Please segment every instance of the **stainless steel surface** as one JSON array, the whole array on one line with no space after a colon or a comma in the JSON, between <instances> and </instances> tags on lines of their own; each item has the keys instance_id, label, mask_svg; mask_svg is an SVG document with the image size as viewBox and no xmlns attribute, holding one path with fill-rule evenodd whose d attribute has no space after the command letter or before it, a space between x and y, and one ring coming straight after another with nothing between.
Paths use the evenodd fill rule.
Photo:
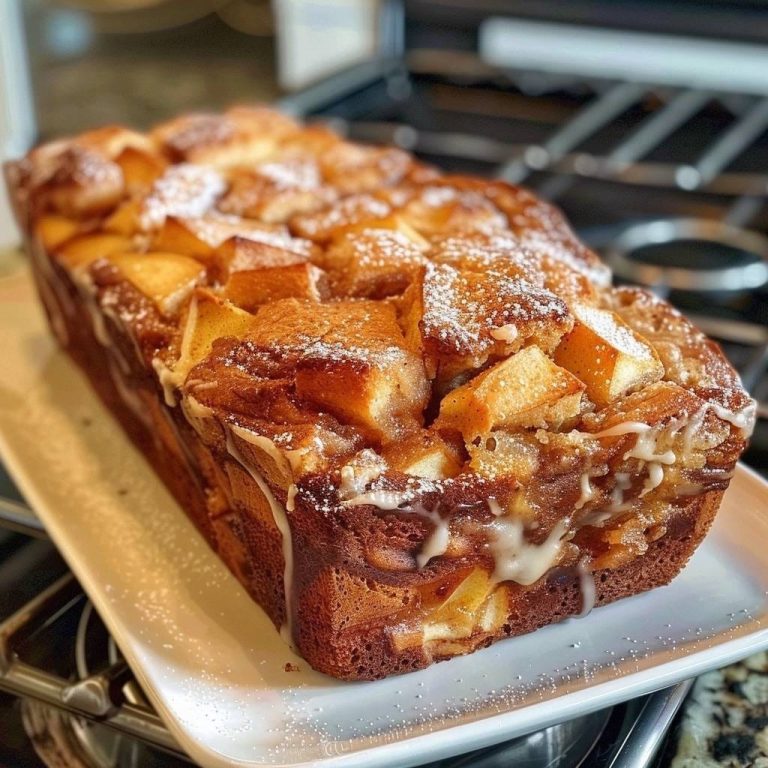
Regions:
<instances>
[{"instance_id":1,"label":"stainless steel surface","mask_svg":"<svg viewBox=\"0 0 768 768\"><path fill-rule=\"evenodd\" d=\"M651 286L660 286L676 290L704 292L715 291L746 291L761 287L768 282L768 238L758 233L738 228L716 221L704 219L661 219L641 223L627 227L611 244L605 252L605 258L618 277ZM719 244L753 254L760 259L752 264L735 266L728 264L720 268L695 269L644 263L631 257L639 248L654 245L674 243L678 241L702 241Z\"/></svg>"},{"instance_id":2,"label":"stainless steel surface","mask_svg":"<svg viewBox=\"0 0 768 768\"><path fill-rule=\"evenodd\" d=\"M650 695L644 700L640 713L632 720L626 733L622 738L616 751L608 757L606 761L600 764L600 768L645 768L651 764L662 744L676 715L692 687L695 680L689 680Z\"/></svg>"},{"instance_id":3,"label":"stainless steel surface","mask_svg":"<svg viewBox=\"0 0 768 768\"><path fill-rule=\"evenodd\" d=\"M0 496L0 518L5 528L39 538L47 538L43 527L39 519L29 507L24 504L9 498Z\"/></svg>"},{"instance_id":4,"label":"stainless steel surface","mask_svg":"<svg viewBox=\"0 0 768 768\"><path fill-rule=\"evenodd\" d=\"M755 104L740 120L718 138L693 165L687 165L679 168L676 177L679 185L685 189L693 189L711 182L729 163L749 146L768 126L768 99L763 99Z\"/></svg>"},{"instance_id":5,"label":"stainless steel surface","mask_svg":"<svg viewBox=\"0 0 768 768\"><path fill-rule=\"evenodd\" d=\"M522 157L514 160L500 168L497 174L499 178L514 183L519 183L533 170L542 170L560 161L573 149L640 99L645 91L644 87L630 83L621 83L612 87L585 107L574 117L557 131L542 145L531 145L524 150Z\"/></svg>"},{"instance_id":6,"label":"stainless steel surface","mask_svg":"<svg viewBox=\"0 0 768 768\"><path fill-rule=\"evenodd\" d=\"M610 717L611 710L600 710L564 723L556 725L525 737L519 738L498 746L444 762L452 768L505 768L510 765L519 768L577 768L585 763L603 733Z\"/></svg>"},{"instance_id":7,"label":"stainless steel surface","mask_svg":"<svg viewBox=\"0 0 768 768\"><path fill-rule=\"evenodd\" d=\"M104 672L73 683L55 674L27 663L21 656L23 646L31 637L51 626L61 614L83 599L79 586L71 574L67 574L38 595L0 624L0 689L24 698L30 698L88 719L109 717L105 722L112 728L124 734L139 738L164 749L180 751L175 741L157 714L149 708L123 701L120 691L127 670L125 665L114 665Z\"/></svg>"}]
</instances>

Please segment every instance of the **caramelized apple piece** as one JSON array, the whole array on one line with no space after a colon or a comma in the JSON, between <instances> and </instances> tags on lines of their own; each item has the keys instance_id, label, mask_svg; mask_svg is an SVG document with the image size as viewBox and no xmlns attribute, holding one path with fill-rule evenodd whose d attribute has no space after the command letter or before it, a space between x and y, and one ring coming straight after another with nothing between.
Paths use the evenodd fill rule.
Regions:
<instances>
[{"instance_id":1,"label":"caramelized apple piece","mask_svg":"<svg viewBox=\"0 0 768 768\"><path fill-rule=\"evenodd\" d=\"M129 194L134 194L148 190L152 185L163 173L167 164L159 155L141 148L129 145L124 148L115 158L116 164L120 166L123 173L125 187Z\"/></svg>"},{"instance_id":2,"label":"caramelized apple piece","mask_svg":"<svg viewBox=\"0 0 768 768\"><path fill-rule=\"evenodd\" d=\"M254 311L260 305L286 298L294 297L319 302L327 293L325 274L320 268L306 262L289 265L236 271L231 274L223 289L222 295L238 306L248 311Z\"/></svg>"},{"instance_id":3,"label":"caramelized apple piece","mask_svg":"<svg viewBox=\"0 0 768 768\"><path fill-rule=\"evenodd\" d=\"M234 165L244 165L262 160L274 152L280 140L298 130L297 124L288 117L266 108L258 107L234 107L222 115L204 114L188 114L162 124L153 130L151 136L160 143L170 157L176 161L182 160L225 168Z\"/></svg>"},{"instance_id":4,"label":"caramelized apple piece","mask_svg":"<svg viewBox=\"0 0 768 768\"><path fill-rule=\"evenodd\" d=\"M585 415L584 422L589 432L600 431L628 422L637 422L653 427L675 418L688 418L701 409L703 401L693 393L672 382L658 381L613 403L597 413Z\"/></svg>"},{"instance_id":5,"label":"caramelized apple piece","mask_svg":"<svg viewBox=\"0 0 768 768\"><path fill-rule=\"evenodd\" d=\"M80 229L80 225L77 221L61 215L50 214L41 216L36 223L35 228L35 233L38 240L45 250L49 252L55 249L78 233Z\"/></svg>"},{"instance_id":6,"label":"caramelized apple piece","mask_svg":"<svg viewBox=\"0 0 768 768\"><path fill-rule=\"evenodd\" d=\"M230 176L229 190L217 206L223 212L257 219L269 223L283 223L294 215L316 211L334 201L337 196L333 188L323 185L316 162L312 158L296 157L280 162L268 162L234 172Z\"/></svg>"},{"instance_id":7,"label":"caramelized apple piece","mask_svg":"<svg viewBox=\"0 0 768 768\"><path fill-rule=\"evenodd\" d=\"M512 279L521 279L539 288L544 287L544 277L541 261L537 256L521 248L517 239L509 233L495 233L472 232L466 233L431 236L430 258L437 263L449 265L461 271L483 273L494 272Z\"/></svg>"},{"instance_id":8,"label":"caramelized apple piece","mask_svg":"<svg viewBox=\"0 0 768 768\"><path fill-rule=\"evenodd\" d=\"M142 228L140 219L142 202L140 198L131 198L118 205L115 209L104 221L102 227L104 231L129 237L141 232Z\"/></svg>"},{"instance_id":9,"label":"caramelized apple piece","mask_svg":"<svg viewBox=\"0 0 768 768\"><path fill-rule=\"evenodd\" d=\"M141 199L138 214L138 223L141 230L149 232L160 229L168 216L192 219L202 217L209 213L226 188L224 178L212 168L204 165L179 164L170 166L154 183L148 195Z\"/></svg>"},{"instance_id":10,"label":"caramelized apple piece","mask_svg":"<svg viewBox=\"0 0 768 768\"><path fill-rule=\"evenodd\" d=\"M579 415L584 385L568 371L557 366L535 345L521 350L506 360L485 371L443 398L435 427L439 429L455 429L461 432L467 443L500 427L515 428L543 427L556 429Z\"/></svg>"},{"instance_id":11,"label":"caramelized apple piece","mask_svg":"<svg viewBox=\"0 0 768 768\"><path fill-rule=\"evenodd\" d=\"M491 478L502 477L512 477L524 484L528 482L538 468L539 460L539 446L527 433L514 433L500 429L466 444L466 448L470 456L470 469L482 476Z\"/></svg>"},{"instance_id":12,"label":"caramelized apple piece","mask_svg":"<svg viewBox=\"0 0 768 768\"><path fill-rule=\"evenodd\" d=\"M216 242L210 230L215 230L215 226L207 227L203 220L191 219L185 219L173 216L168 216L152 241L152 250L179 253L195 257L203 261L208 260L213 252Z\"/></svg>"},{"instance_id":13,"label":"caramelized apple piece","mask_svg":"<svg viewBox=\"0 0 768 768\"><path fill-rule=\"evenodd\" d=\"M653 347L639 334L631 329L616 313L576 303L572 308L576 321L573 328L560 343L554 354L555 362L575 374L586 385L588 397L600 407L611 402L628 392L639 389L663 377L664 369Z\"/></svg>"},{"instance_id":14,"label":"caramelized apple piece","mask_svg":"<svg viewBox=\"0 0 768 768\"><path fill-rule=\"evenodd\" d=\"M174 314L193 289L195 285L203 279L204 271L199 262L189 257L178 254L161 252L148 253L123 253L110 256L109 260L119 270L121 274L141 292L152 300L163 314Z\"/></svg>"},{"instance_id":15,"label":"caramelized apple piece","mask_svg":"<svg viewBox=\"0 0 768 768\"><path fill-rule=\"evenodd\" d=\"M456 476L461 472L462 459L458 450L435 432L428 430L415 432L385 448L382 455L391 469L415 476L437 480Z\"/></svg>"},{"instance_id":16,"label":"caramelized apple piece","mask_svg":"<svg viewBox=\"0 0 768 768\"><path fill-rule=\"evenodd\" d=\"M84 234L67 241L56 253L56 258L70 269L84 268L96 260L120 253L124 253L133 250L134 246L131 239L120 235L110 234Z\"/></svg>"},{"instance_id":17,"label":"caramelized apple piece","mask_svg":"<svg viewBox=\"0 0 768 768\"><path fill-rule=\"evenodd\" d=\"M478 622L478 613L494 586L488 574L482 568L475 568L470 573L449 596L444 602L428 615L424 622L424 641L468 638Z\"/></svg>"},{"instance_id":18,"label":"caramelized apple piece","mask_svg":"<svg viewBox=\"0 0 768 768\"><path fill-rule=\"evenodd\" d=\"M28 160L33 167L39 162L39 175L32 176L31 185L41 206L50 208L66 216L79 217L101 214L111 209L120 199L124 192L124 183L121 168L99 149L85 146L83 141L73 142L56 142L39 148L31 153Z\"/></svg>"},{"instance_id":19,"label":"caramelized apple piece","mask_svg":"<svg viewBox=\"0 0 768 768\"><path fill-rule=\"evenodd\" d=\"M292 355L296 360L296 393L302 398L327 410L343 422L351 423L375 440L392 439L402 432L419 427L429 391L421 359L406 348L394 308L389 304L365 301L353 301L318 304L304 300L284 299L263 307L257 312L258 326L248 337L254 347L278 352L283 360Z\"/></svg>"},{"instance_id":20,"label":"caramelized apple piece","mask_svg":"<svg viewBox=\"0 0 768 768\"><path fill-rule=\"evenodd\" d=\"M179 357L172 367L178 386L182 383L190 370L210 353L214 340L230 336L238 338L244 337L255 325L255 316L235 306L230 302L217 296L205 288L196 288L193 293L183 322Z\"/></svg>"},{"instance_id":21,"label":"caramelized apple piece","mask_svg":"<svg viewBox=\"0 0 768 768\"><path fill-rule=\"evenodd\" d=\"M399 149L390 147L373 147L360 145L345 141L341 141L324 151L319 158L323 177L342 194L354 194L374 191L382 187L394 185L404 178L413 163L411 157L405 152Z\"/></svg>"},{"instance_id":22,"label":"caramelized apple piece","mask_svg":"<svg viewBox=\"0 0 768 768\"><path fill-rule=\"evenodd\" d=\"M430 377L437 378L439 391L451 385L454 380L484 365L491 355L505 356L531 342L549 352L571 326L572 320L564 303L554 295L523 280L509 278L494 272L481 273L458 270L446 264L428 264L424 269L421 278L409 288L404 297L404 320L407 341L415 348L422 350Z\"/></svg>"},{"instance_id":23,"label":"caramelized apple piece","mask_svg":"<svg viewBox=\"0 0 768 768\"><path fill-rule=\"evenodd\" d=\"M447 181L441 184L434 183L421 189L403 208L402 215L415 229L424 234L479 231L483 232L500 231L506 228L506 218L482 193L470 188L463 188L459 181L454 184Z\"/></svg>"},{"instance_id":24,"label":"caramelized apple piece","mask_svg":"<svg viewBox=\"0 0 768 768\"><path fill-rule=\"evenodd\" d=\"M336 204L313 213L297 215L290 220L291 228L297 235L320 243L327 242L355 225L364 225L369 222L384 220L391 212L390 204L370 194L358 194L340 199Z\"/></svg>"}]
</instances>

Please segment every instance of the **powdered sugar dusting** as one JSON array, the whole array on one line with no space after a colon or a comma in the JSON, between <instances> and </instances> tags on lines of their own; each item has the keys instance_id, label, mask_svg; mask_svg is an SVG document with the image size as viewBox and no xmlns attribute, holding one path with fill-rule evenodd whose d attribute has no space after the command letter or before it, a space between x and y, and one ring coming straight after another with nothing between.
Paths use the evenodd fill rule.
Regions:
<instances>
[{"instance_id":1,"label":"powdered sugar dusting","mask_svg":"<svg viewBox=\"0 0 768 768\"><path fill-rule=\"evenodd\" d=\"M155 183L150 193L143 201L140 214L140 226L146 230L160 228L168 215L184 218L197 218L207 213L225 190L226 186L222 176L212 168L184 163L170 167Z\"/></svg>"},{"instance_id":2,"label":"powdered sugar dusting","mask_svg":"<svg viewBox=\"0 0 768 768\"><path fill-rule=\"evenodd\" d=\"M501 336L510 342L517 338L520 326L536 322L559 324L568 317L567 306L557 297L545 289L539 288L523 280L506 278L498 275L465 275L449 265L430 265L426 269L423 291L424 312L422 322L425 336L435 339L444 349L457 353L473 352L492 346L500 337L492 331L507 327ZM510 332L508 326L516 327L518 332Z\"/></svg>"}]
</instances>

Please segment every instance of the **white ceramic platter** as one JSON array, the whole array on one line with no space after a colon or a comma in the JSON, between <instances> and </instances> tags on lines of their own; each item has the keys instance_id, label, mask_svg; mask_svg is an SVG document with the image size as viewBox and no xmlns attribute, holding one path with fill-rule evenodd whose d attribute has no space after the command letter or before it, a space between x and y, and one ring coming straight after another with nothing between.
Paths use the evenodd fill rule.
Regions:
<instances>
[{"instance_id":1,"label":"white ceramic platter","mask_svg":"<svg viewBox=\"0 0 768 768\"><path fill-rule=\"evenodd\" d=\"M737 472L713 530L688 567L670 586L597 610L584 619L571 620L416 673L373 683L344 684L312 671L282 643L272 625L213 554L64 354L56 349L46 329L25 269L0 279L0 453L11 472L98 609L145 690L184 749L203 766L247 765L408 766L481 747L671 684L768 647L768 485L744 467ZM285 671L286 662L298 665L300 671Z\"/></svg>"}]
</instances>

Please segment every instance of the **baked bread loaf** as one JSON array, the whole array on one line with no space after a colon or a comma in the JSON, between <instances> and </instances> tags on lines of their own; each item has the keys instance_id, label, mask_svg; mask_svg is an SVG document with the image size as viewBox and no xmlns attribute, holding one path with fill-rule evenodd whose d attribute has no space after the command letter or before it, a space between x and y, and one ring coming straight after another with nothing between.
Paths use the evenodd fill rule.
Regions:
<instances>
[{"instance_id":1,"label":"baked bread loaf","mask_svg":"<svg viewBox=\"0 0 768 768\"><path fill-rule=\"evenodd\" d=\"M713 519L753 423L755 407L720 350L669 305L640 289L611 287L609 271L572 233L561 213L529 192L504 183L438 173L399 149L356 145L319 126L303 126L264 107L181 117L144 134L115 126L44 145L5 169L37 285L53 331L227 566L312 666L337 678L370 679L412 670L669 582L684 566Z\"/></svg>"}]
</instances>

